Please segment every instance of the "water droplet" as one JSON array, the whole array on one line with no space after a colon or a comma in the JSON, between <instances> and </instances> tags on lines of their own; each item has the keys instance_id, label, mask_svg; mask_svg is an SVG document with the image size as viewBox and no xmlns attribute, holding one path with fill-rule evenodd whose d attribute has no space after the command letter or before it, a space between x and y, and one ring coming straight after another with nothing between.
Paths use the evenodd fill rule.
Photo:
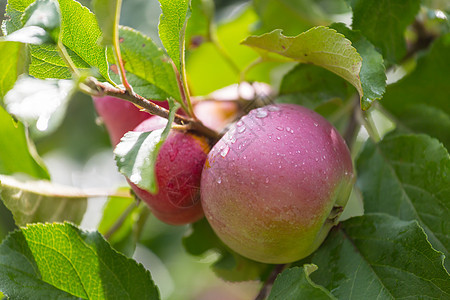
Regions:
<instances>
[{"instance_id":1,"label":"water droplet","mask_svg":"<svg viewBox=\"0 0 450 300\"><path fill-rule=\"evenodd\" d=\"M256 117L259 118L263 118L267 117L268 114L266 110L262 109L258 109L256 113Z\"/></svg>"},{"instance_id":2,"label":"water droplet","mask_svg":"<svg viewBox=\"0 0 450 300\"><path fill-rule=\"evenodd\" d=\"M269 178L267 177L266 176L265 183L269 183Z\"/></svg>"},{"instance_id":3,"label":"water droplet","mask_svg":"<svg viewBox=\"0 0 450 300\"><path fill-rule=\"evenodd\" d=\"M238 127L238 133L243 133L246 129L246 127L244 126L240 127Z\"/></svg>"},{"instance_id":4,"label":"water droplet","mask_svg":"<svg viewBox=\"0 0 450 300\"><path fill-rule=\"evenodd\" d=\"M317 127L318 127L318 123L314 122L314 126Z\"/></svg>"},{"instance_id":5,"label":"water droplet","mask_svg":"<svg viewBox=\"0 0 450 300\"><path fill-rule=\"evenodd\" d=\"M243 120L240 120L236 123L237 127L238 127L242 126L243 125L245 124L241 121Z\"/></svg>"},{"instance_id":6,"label":"water droplet","mask_svg":"<svg viewBox=\"0 0 450 300\"><path fill-rule=\"evenodd\" d=\"M284 128L281 126L277 126L276 129L280 131L283 131Z\"/></svg>"},{"instance_id":7,"label":"water droplet","mask_svg":"<svg viewBox=\"0 0 450 300\"><path fill-rule=\"evenodd\" d=\"M278 140L282 139L278 136L277 139Z\"/></svg>"},{"instance_id":8,"label":"water droplet","mask_svg":"<svg viewBox=\"0 0 450 300\"><path fill-rule=\"evenodd\" d=\"M217 183L220 184L222 181L220 177L217 179Z\"/></svg>"},{"instance_id":9,"label":"water droplet","mask_svg":"<svg viewBox=\"0 0 450 300\"><path fill-rule=\"evenodd\" d=\"M131 174L130 180L131 182L136 183L140 181L141 181L142 178L141 178L140 174L133 174L132 176Z\"/></svg>"},{"instance_id":10,"label":"water droplet","mask_svg":"<svg viewBox=\"0 0 450 300\"><path fill-rule=\"evenodd\" d=\"M227 155L229 151L229 147L228 146L224 146L226 147L221 151L220 155L223 157L227 157L225 156Z\"/></svg>"},{"instance_id":11,"label":"water droplet","mask_svg":"<svg viewBox=\"0 0 450 300\"><path fill-rule=\"evenodd\" d=\"M272 105L273 106L269 106L268 109L268 110L272 112L279 111L280 111L280 108L278 106Z\"/></svg>"}]
</instances>

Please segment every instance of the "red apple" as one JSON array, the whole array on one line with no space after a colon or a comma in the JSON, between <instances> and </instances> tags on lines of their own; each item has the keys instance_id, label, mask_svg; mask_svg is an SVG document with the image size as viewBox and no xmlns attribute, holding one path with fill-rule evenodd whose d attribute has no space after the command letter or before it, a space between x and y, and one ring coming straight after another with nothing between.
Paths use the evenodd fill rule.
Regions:
<instances>
[{"instance_id":1,"label":"red apple","mask_svg":"<svg viewBox=\"0 0 450 300\"><path fill-rule=\"evenodd\" d=\"M180 225L194 222L203 217L203 212L200 199L200 186L201 174L206 157L209 150L208 140L191 133L172 129L167 139L162 146L156 160L155 170L158 186L158 194L152 194L147 191L140 188L128 180L131 186L138 197L147 203L156 217L166 223L174 225ZM144 121L135 128L134 131L141 132L151 131L164 128L168 120L155 116Z\"/></svg>"},{"instance_id":2,"label":"red apple","mask_svg":"<svg viewBox=\"0 0 450 300\"><path fill-rule=\"evenodd\" d=\"M226 245L241 255L260 262L277 264L292 262L303 258L315 251L323 241L345 205L354 182L353 168L350 153L344 141L335 128L319 114L300 106L288 104L266 106L253 110L234 125L212 149L205 164L201 182L202 205L207 219L216 233Z\"/></svg>"}]
</instances>

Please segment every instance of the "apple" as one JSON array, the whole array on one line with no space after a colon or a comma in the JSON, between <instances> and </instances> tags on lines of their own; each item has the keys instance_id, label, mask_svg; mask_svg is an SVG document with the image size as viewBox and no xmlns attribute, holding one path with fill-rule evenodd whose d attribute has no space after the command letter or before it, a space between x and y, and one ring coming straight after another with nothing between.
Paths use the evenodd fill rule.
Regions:
<instances>
[{"instance_id":1,"label":"apple","mask_svg":"<svg viewBox=\"0 0 450 300\"><path fill-rule=\"evenodd\" d=\"M148 112L142 111L132 103L125 100L110 96L106 96L102 97L93 97L94 104L97 112L105 125L110 136L110 139L113 146L117 145L124 134L134 128L143 121L151 116ZM167 102L159 102L156 104L168 109L168 105Z\"/></svg>"},{"instance_id":2,"label":"apple","mask_svg":"<svg viewBox=\"0 0 450 300\"><path fill-rule=\"evenodd\" d=\"M306 257L318 248L330 230L335 224L347 201L354 182L354 173L350 153L344 141L337 131L328 121L318 114L301 106L290 104L278 104L255 109L235 123L211 150L205 163L201 181L201 200L205 215L213 229L225 244L238 253L256 261L276 264L292 262Z\"/></svg>"},{"instance_id":3,"label":"apple","mask_svg":"<svg viewBox=\"0 0 450 300\"><path fill-rule=\"evenodd\" d=\"M203 166L210 148L206 138L198 136L193 133L172 129L162 146L156 160L155 169L158 186L158 194L153 194L138 187L128 179L133 190L138 197L147 203L156 217L167 224L178 225L192 223L203 217L203 212L200 199L200 183ZM160 129L165 127L167 120L157 116L145 120L136 127L133 131L144 132Z\"/></svg>"}]
</instances>

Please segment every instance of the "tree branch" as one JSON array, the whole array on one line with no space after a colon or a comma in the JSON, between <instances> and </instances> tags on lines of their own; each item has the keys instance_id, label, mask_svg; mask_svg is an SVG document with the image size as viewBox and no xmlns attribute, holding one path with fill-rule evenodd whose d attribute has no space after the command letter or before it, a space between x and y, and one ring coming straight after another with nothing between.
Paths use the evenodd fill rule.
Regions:
<instances>
[{"instance_id":1,"label":"tree branch","mask_svg":"<svg viewBox=\"0 0 450 300\"><path fill-rule=\"evenodd\" d=\"M135 93L131 94L126 90L114 87L110 84L99 81L93 77L89 77L84 83L91 89L88 93L101 97L106 95L122 99L133 103L145 109L148 113L168 119L169 114L169 110L166 109ZM219 136L217 132L205 126L201 121L197 120L177 114L175 114L174 123L183 126L178 129L184 128L187 131L193 131L208 138L213 142L217 140ZM86 93L86 89L83 89Z\"/></svg>"}]
</instances>

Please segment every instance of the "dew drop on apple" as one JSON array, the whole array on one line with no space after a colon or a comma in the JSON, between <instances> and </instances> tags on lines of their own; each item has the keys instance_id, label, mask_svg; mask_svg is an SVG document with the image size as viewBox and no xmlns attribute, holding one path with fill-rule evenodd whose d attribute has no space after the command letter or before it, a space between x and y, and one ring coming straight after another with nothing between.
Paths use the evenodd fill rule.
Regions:
<instances>
[{"instance_id":1,"label":"dew drop on apple","mask_svg":"<svg viewBox=\"0 0 450 300\"><path fill-rule=\"evenodd\" d=\"M229 147L227 146L225 146L224 150L223 148L220 154L221 156L225 158L229 151Z\"/></svg>"},{"instance_id":2,"label":"dew drop on apple","mask_svg":"<svg viewBox=\"0 0 450 300\"><path fill-rule=\"evenodd\" d=\"M256 113L256 117L259 118L263 118L267 117L268 114L266 110L262 109L258 109Z\"/></svg>"}]
</instances>

